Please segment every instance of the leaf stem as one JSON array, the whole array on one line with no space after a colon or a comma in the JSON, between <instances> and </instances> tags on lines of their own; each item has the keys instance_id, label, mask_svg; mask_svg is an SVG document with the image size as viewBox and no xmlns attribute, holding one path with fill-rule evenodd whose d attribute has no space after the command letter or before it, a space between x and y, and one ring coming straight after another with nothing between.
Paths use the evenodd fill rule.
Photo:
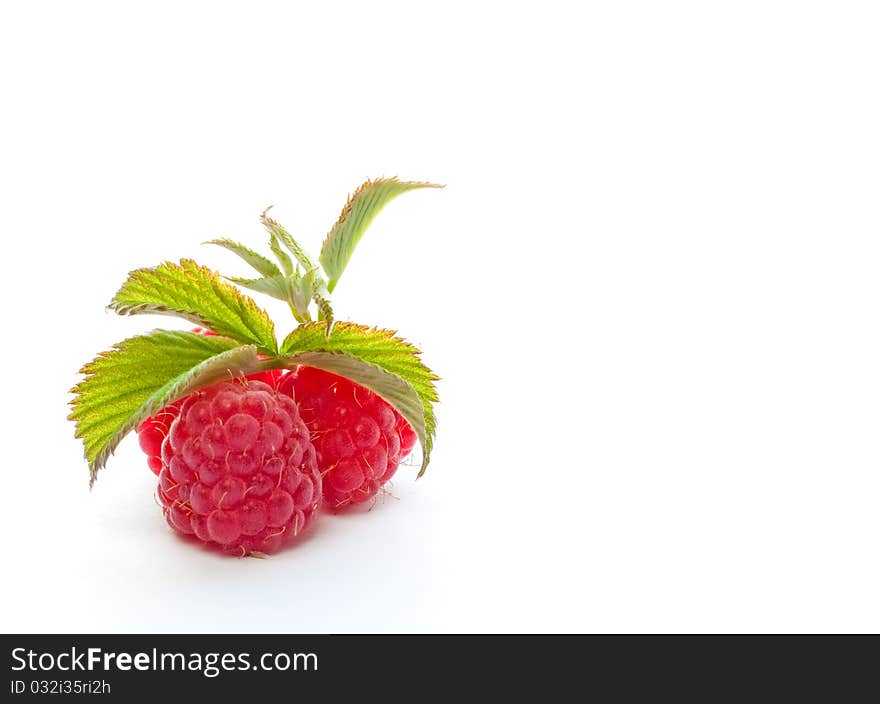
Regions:
<instances>
[{"instance_id":1,"label":"leaf stem","mask_svg":"<svg viewBox=\"0 0 880 704\"><path fill-rule=\"evenodd\" d=\"M297 310L293 302L288 299L287 302L291 312L293 316L298 323L303 324L307 322L311 322L311 317L306 310L305 316L301 316Z\"/></svg>"}]
</instances>

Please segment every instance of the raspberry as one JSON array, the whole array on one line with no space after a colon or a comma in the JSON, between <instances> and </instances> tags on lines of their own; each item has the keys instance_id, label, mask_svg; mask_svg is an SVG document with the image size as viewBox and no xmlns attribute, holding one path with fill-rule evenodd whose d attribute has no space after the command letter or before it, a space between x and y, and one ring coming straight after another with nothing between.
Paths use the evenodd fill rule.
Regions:
<instances>
[{"instance_id":1,"label":"raspberry","mask_svg":"<svg viewBox=\"0 0 880 704\"><path fill-rule=\"evenodd\" d=\"M181 402L177 402L162 409L153 416L148 418L140 424L137 430L140 447L148 455L148 465L157 476L162 469L161 448L163 441L167 435L173 422L179 414Z\"/></svg>"},{"instance_id":2,"label":"raspberry","mask_svg":"<svg viewBox=\"0 0 880 704\"><path fill-rule=\"evenodd\" d=\"M183 399L161 409L154 415L143 421L137 428L140 447L148 457L148 466L157 476L162 468L161 448L163 440L168 434L171 424L179 414ZM287 371L279 369L261 372L247 376L248 380L264 382L275 389ZM207 336L217 336L214 331L196 326L191 332Z\"/></svg>"},{"instance_id":3,"label":"raspberry","mask_svg":"<svg viewBox=\"0 0 880 704\"><path fill-rule=\"evenodd\" d=\"M322 490L322 478L317 469L315 450L309 439L308 430L291 398L260 381L244 380L218 383L195 392L183 400L162 444L158 495L168 523L175 530L230 553L244 556L253 552L271 553L302 532L316 515Z\"/></svg>"},{"instance_id":4,"label":"raspberry","mask_svg":"<svg viewBox=\"0 0 880 704\"><path fill-rule=\"evenodd\" d=\"M323 497L325 504L334 509L364 502L372 498L397 470L401 459L411 452L417 437L406 420L378 395L348 379L311 367L302 366L281 380L278 389L280 393L291 395L297 402L301 416L309 430L316 452L318 468L324 478Z\"/></svg>"}]
</instances>

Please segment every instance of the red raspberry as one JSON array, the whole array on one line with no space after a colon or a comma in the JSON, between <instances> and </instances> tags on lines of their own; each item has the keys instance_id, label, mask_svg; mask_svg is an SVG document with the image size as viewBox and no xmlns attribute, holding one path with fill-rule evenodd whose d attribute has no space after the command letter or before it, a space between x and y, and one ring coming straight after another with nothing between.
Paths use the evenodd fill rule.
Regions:
<instances>
[{"instance_id":1,"label":"red raspberry","mask_svg":"<svg viewBox=\"0 0 880 704\"><path fill-rule=\"evenodd\" d=\"M314 368L302 366L294 373L289 374L279 383L279 392L292 396L297 402L301 416L308 428L316 451L318 467L324 479L323 497L326 505L334 509L370 500L396 471L401 460L411 452L417 437L406 420L378 395L348 379Z\"/></svg>"},{"instance_id":2,"label":"red raspberry","mask_svg":"<svg viewBox=\"0 0 880 704\"><path fill-rule=\"evenodd\" d=\"M179 414L182 399L161 409L154 415L143 421L137 428L140 446L148 457L148 465L157 476L162 468L161 448L163 440L168 434L171 424ZM287 375L287 370L271 370L265 372L261 372L247 376L248 380L265 382L275 390L283 376ZM191 332L207 336L217 336L214 331L196 326Z\"/></svg>"},{"instance_id":3,"label":"red raspberry","mask_svg":"<svg viewBox=\"0 0 880 704\"><path fill-rule=\"evenodd\" d=\"M246 380L241 382L223 382L198 390L184 399L161 448L162 468L159 477L158 495L169 524L174 530L242 557L253 552L272 553L304 530L317 513L323 482L317 468L315 450L295 404L289 396L278 393L263 382Z\"/></svg>"},{"instance_id":4,"label":"red raspberry","mask_svg":"<svg viewBox=\"0 0 880 704\"><path fill-rule=\"evenodd\" d=\"M155 415L148 418L140 424L137 430L140 447L148 455L148 465L157 476L162 468L161 449L163 441L168 434L172 423L179 416L181 400L158 411Z\"/></svg>"}]
</instances>

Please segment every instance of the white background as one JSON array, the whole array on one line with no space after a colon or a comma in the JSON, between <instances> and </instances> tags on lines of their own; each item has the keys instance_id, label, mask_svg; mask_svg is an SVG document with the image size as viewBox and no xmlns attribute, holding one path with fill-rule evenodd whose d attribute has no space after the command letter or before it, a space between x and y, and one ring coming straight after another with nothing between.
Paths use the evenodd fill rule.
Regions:
<instances>
[{"instance_id":1,"label":"white background","mask_svg":"<svg viewBox=\"0 0 880 704\"><path fill-rule=\"evenodd\" d=\"M0 626L15 631L880 631L880 477L880 229L880 42L876 4L842 2L500 3L438 3L5 3L0 11L0 217L3 318L2 504L4 568L0 589ZM118 318L103 309L129 269L189 255L229 273L244 273L230 254L198 244L227 235L261 247L258 213L266 206L315 251L351 189L367 177L393 175L446 183L446 190L409 193L387 207L364 239L334 298L341 318L396 328L425 349L425 359L443 377L436 453L427 475L416 483L414 466L400 469L390 498L364 514L322 517L310 540L267 561L227 559L180 542L167 530L153 498L154 481L133 438L126 440L93 489L65 407L79 367L116 340L176 321L166 318ZM282 334L291 321L272 307Z\"/></svg>"}]
</instances>

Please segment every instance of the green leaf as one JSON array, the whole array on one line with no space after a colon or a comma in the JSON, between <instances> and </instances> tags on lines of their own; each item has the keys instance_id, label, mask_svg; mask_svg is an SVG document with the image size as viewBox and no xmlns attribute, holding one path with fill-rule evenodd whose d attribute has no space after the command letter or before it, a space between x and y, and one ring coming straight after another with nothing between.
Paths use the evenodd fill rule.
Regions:
<instances>
[{"instance_id":1,"label":"green leaf","mask_svg":"<svg viewBox=\"0 0 880 704\"><path fill-rule=\"evenodd\" d=\"M297 321L302 323L311 321L309 306L314 295L314 273L318 270L316 269L302 276L295 273L286 276L281 274L274 276L255 279L249 279L234 277L224 277L228 280L238 285L270 296L288 303Z\"/></svg>"},{"instance_id":2,"label":"green leaf","mask_svg":"<svg viewBox=\"0 0 880 704\"><path fill-rule=\"evenodd\" d=\"M320 256L320 262L329 278L328 289L332 292L348 263L356 246L371 222L387 203L397 196L408 191L423 188L439 188L443 186L426 182L410 182L400 181L396 178L383 178L365 182L350 196L337 221L328 234L323 244Z\"/></svg>"},{"instance_id":3,"label":"green leaf","mask_svg":"<svg viewBox=\"0 0 880 704\"><path fill-rule=\"evenodd\" d=\"M290 275L293 271L293 266L292 261L286 252L281 247L275 233L270 232L269 245L271 250L278 260L285 275Z\"/></svg>"},{"instance_id":4,"label":"green leaf","mask_svg":"<svg viewBox=\"0 0 880 704\"><path fill-rule=\"evenodd\" d=\"M228 239L217 239L206 242L205 244L213 244L224 248L238 255L264 277L269 277L282 274L280 270L271 260L241 244Z\"/></svg>"},{"instance_id":5,"label":"green leaf","mask_svg":"<svg viewBox=\"0 0 880 704\"><path fill-rule=\"evenodd\" d=\"M154 413L202 386L235 376L252 373L261 367L256 347L252 345L241 346L233 340L223 337L202 335L190 332L157 330L151 333L131 338L119 343L82 368L81 373L86 377L70 391L75 394L69 419L76 421L76 437L82 438L91 473L91 483L125 435Z\"/></svg>"},{"instance_id":6,"label":"green leaf","mask_svg":"<svg viewBox=\"0 0 880 704\"><path fill-rule=\"evenodd\" d=\"M276 221L266 216L271 206L261 214L261 221L264 226L269 232L271 236L277 237L294 256L304 270L308 271L316 267L305 251L283 226Z\"/></svg>"},{"instance_id":7,"label":"green leaf","mask_svg":"<svg viewBox=\"0 0 880 704\"><path fill-rule=\"evenodd\" d=\"M401 379L411 386L419 399L424 428L424 437L418 436L425 452L420 477L427 467L436 427L433 405L438 399L434 383L438 378L420 359L421 352L413 345L398 337L394 331L378 329L347 322L337 322L328 337L327 323L321 322L299 326L281 344L281 354L298 356L308 352L327 352L347 355L377 367Z\"/></svg>"},{"instance_id":8,"label":"green leaf","mask_svg":"<svg viewBox=\"0 0 880 704\"><path fill-rule=\"evenodd\" d=\"M256 345L266 354L275 354L277 350L273 324L266 312L259 308L253 300L222 280L217 273L190 260L184 259L178 264L166 262L156 267L132 271L108 307L120 314L154 313L176 315L243 343Z\"/></svg>"},{"instance_id":9,"label":"green leaf","mask_svg":"<svg viewBox=\"0 0 880 704\"><path fill-rule=\"evenodd\" d=\"M261 215L261 221L270 234L270 243L277 240L284 244L293 255L306 272L301 279L297 279L292 285L289 301L292 307L297 311L297 321L312 319L307 311L308 303L304 305L300 302L303 298L314 300L319 312L319 319L326 320L332 325L333 317L333 311L329 299L329 294L326 281L320 276L318 267L314 264L312 259L299 244L280 223L268 217L269 206Z\"/></svg>"},{"instance_id":10,"label":"green leaf","mask_svg":"<svg viewBox=\"0 0 880 704\"><path fill-rule=\"evenodd\" d=\"M295 275L288 277L288 290L289 302L293 310L295 310L301 321L311 321L311 316L309 312L309 307L313 296L316 268L301 276Z\"/></svg>"},{"instance_id":11,"label":"green leaf","mask_svg":"<svg viewBox=\"0 0 880 704\"><path fill-rule=\"evenodd\" d=\"M234 277L223 277L240 286L247 288L256 292L262 293L287 302L287 290L286 277L280 273L276 275L253 279Z\"/></svg>"},{"instance_id":12,"label":"green leaf","mask_svg":"<svg viewBox=\"0 0 880 704\"><path fill-rule=\"evenodd\" d=\"M399 412L413 428L424 450L422 466L418 475L420 478L428 466L433 439L433 428L429 431L426 422L426 418L421 400L412 385L400 377L387 371L379 366L343 353L315 351L302 353L288 358L289 362L322 369L349 379L369 389L381 397Z\"/></svg>"}]
</instances>

